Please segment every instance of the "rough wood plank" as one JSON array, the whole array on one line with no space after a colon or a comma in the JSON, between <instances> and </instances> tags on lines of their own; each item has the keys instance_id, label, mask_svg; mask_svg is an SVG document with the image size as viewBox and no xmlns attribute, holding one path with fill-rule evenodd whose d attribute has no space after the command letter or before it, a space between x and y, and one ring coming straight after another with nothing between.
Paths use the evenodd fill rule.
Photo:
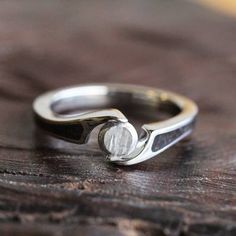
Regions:
<instances>
[{"instance_id":1,"label":"rough wood plank","mask_svg":"<svg viewBox=\"0 0 236 236\"><path fill-rule=\"evenodd\" d=\"M18 1L14 0L0 2L0 162L0 235L7 235L236 235L236 163L235 150L236 142L235 103L236 73L236 25L234 20L183 1L102 1ZM196 131L191 139L181 143L150 161L131 167L119 167L106 163L94 141L85 146L78 146L48 137L36 128L33 121L31 106L32 100L39 94L47 90L63 86L85 82L101 82L103 81L142 84L164 88L184 94L195 100L200 105L200 115Z\"/></svg>"}]
</instances>

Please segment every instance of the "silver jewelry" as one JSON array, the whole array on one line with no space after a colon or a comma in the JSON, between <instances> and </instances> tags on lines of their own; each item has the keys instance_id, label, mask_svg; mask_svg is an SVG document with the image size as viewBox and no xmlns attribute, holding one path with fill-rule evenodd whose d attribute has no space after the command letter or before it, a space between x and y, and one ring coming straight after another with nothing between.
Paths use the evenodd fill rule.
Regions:
<instances>
[{"instance_id":1,"label":"silver jewelry","mask_svg":"<svg viewBox=\"0 0 236 236\"><path fill-rule=\"evenodd\" d=\"M149 87L138 86L123 84L97 84L93 85L84 85L57 90L46 93L38 97L34 102L33 106L37 121L44 128L56 136L67 141L80 144L84 144L88 141L91 131L99 125L103 124L98 136L98 140L100 147L110 161L123 165L131 165L139 163L154 157L190 134L193 128L198 109L194 102L184 97L174 93ZM151 111L165 110L175 115L165 120L142 125L142 134L138 136L136 129L128 121L124 114L116 108L122 105L129 109L142 109L144 114ZM61 114L67 110L71 110L76 108L84 112L71 115Z\"/></svg>"}]
</instances>

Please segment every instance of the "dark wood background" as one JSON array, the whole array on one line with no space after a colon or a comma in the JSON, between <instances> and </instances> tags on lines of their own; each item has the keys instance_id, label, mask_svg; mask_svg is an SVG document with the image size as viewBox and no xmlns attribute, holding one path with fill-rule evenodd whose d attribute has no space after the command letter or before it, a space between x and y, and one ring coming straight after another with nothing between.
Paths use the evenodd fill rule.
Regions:
<instances>
[{"instance_id":1,"label":"dark wood background","mask_svg":"<svg viewBox=\"0 0 236 236\"><path fill-rule=\"evenodd\" d=\"M236 21L232 19L189 2L173 0L145 1L105 1L45 1L12 0L0 2L0 220L0 235L128 235L236 235L236 95ZM196 131L192 137L151 160L135 166L121 167L108 164L97 147L95 141L85 146L78 146L48 137L36 128L33 120L31 104L35 97L45 91L64 86L87 82L103 82L103 81L141 84L168 89L185 95L193 99L199 104L200 114Z\"/></svg>"}]
</instances>

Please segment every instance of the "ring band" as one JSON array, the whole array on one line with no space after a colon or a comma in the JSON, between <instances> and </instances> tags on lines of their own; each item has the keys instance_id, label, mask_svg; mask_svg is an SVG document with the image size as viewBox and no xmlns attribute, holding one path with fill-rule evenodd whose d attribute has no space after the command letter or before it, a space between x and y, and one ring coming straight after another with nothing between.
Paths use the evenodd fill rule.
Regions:
<instances>
[{"instance_id":1,"label":"ring band","mask_svg":"<svg viewBox=\"0 0 236 236\"><path fill-rule=\"evenodd\" d=\"M99 132L98 139L99 144L109 161L122 165L131 165L139 163L149 159L157 155L187 136L192 132L198 110L197 105L192 101L184 97L168 91L147 87L122 84L95 84L90 85L84 85L66 88L53 91L44 94L38 97L34 102L33 107L38 123L45 129L56 136L67 141L80 144L84 144L88 141L91 131L99 125L104 124ZM118 108L122 105L128 109L140 110L145 114L150 111L161 111L171 113L173 117L161 121L157 121L142 125L142 133L138 135L136 129L128 121L125 115ZM64 114L68 111L74 109L80 110L80 112L75 114Z\"/></svg>"}]
</instances>

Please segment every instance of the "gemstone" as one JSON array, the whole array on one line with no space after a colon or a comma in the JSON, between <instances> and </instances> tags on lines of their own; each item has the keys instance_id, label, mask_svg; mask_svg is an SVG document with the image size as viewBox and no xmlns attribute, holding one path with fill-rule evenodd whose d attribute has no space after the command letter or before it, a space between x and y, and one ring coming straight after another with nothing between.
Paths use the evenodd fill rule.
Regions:
<instances>
[{"instance_id":1,"label":"gemstone","mask_svg":"<svg viewBox=\"0 0 236 236\"><path fill-rule=\"evenodd\" d=\"M103 127L100 133L100 145L102 142L102 149L111 156L116 157L124 156L130 154L135 148L138 140L138 136L136 131L132 125L130 123L126 122L109 122L108 124Z\"/></svg>"}]
</instances>

